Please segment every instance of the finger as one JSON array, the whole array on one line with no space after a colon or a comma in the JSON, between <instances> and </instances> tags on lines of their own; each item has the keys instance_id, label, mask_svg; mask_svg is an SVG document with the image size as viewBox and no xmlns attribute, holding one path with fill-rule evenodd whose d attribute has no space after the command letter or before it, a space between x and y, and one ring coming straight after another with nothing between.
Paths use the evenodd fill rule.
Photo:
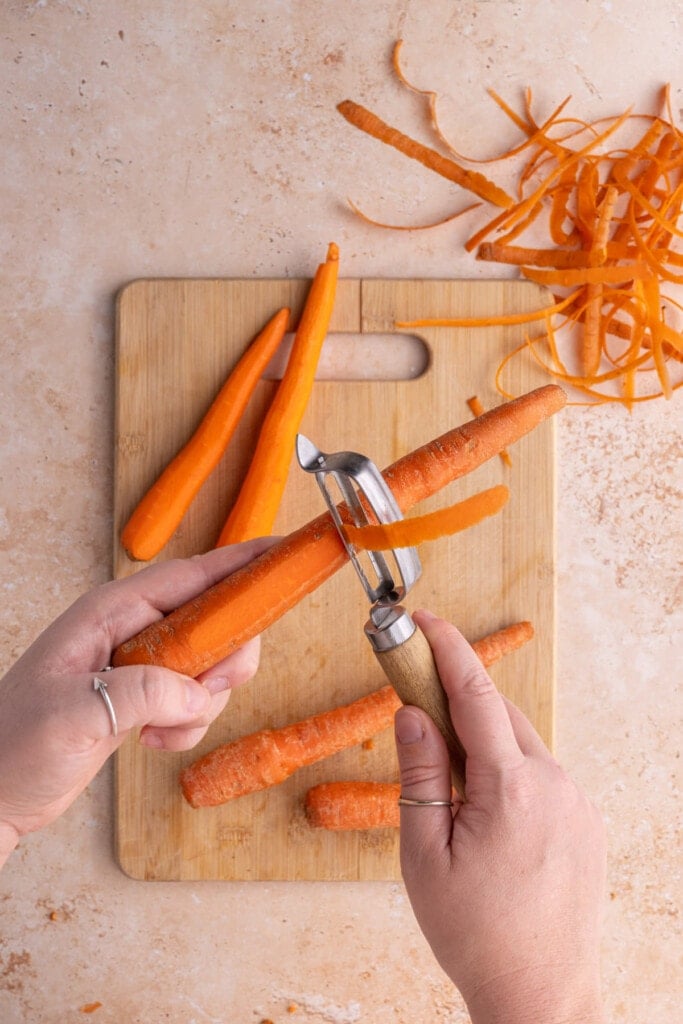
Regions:
<instances>
[{"instance_id":1,"label":"finger","mask_svg":"<svg viewBox=\"0 0 683 1024\"><path fill-rule=\"evenodd\" d=\"M525 756L551 761L555 760L544 742L530 721L518 707L507 698L503 698L518 745Z\"/></svg>"},{"instance_id":2,"label":"finger","mask_svg":"<svg viewBox=\"0 0 683 1024\"><path fill-rule=\"evenodd\" d=\"M428 715L420 709L406 705L397 711L395 717L395 736L401 783L401 797L409 800L450 802L452 798L451 773L448 751L442 736ZM405 852L409 855L416 846L435 845L441 848L446 846L450 838L453 816L452 806L401 805L401 843L405 845Z\"/></svg>"},{"instance_id":3,"label":"finger","mask_svg":"<svg viewBox=\"0 0 683 1024\"><path fill-rule=\"evenodd\" d=\"M230 698L232 690L228 689L213 696L207 712L203 714L188 726L173 726L163 727L148 725L142 727L139 738L140 742L152 748L173 751L186 750L191 748L203 739L210 725L224 710Z\"/></svg>"},{"instance_id":4,"label":"finger","mask_svg":"<svg viewBox=\"0 0 683 1024\"><path fill-rule=\"evenodd\" d=\"M514 767L524 760L505 704L490 677L469 644L454 626L428 612L415 612L415 620L423 631L432 648L441 680L448 697L454 727L466 751L469 771L472 766L501 770Z\"/></svg>"},{"instance_id":5,"label":"finger","mask_svg":"<svg viewBox=\"0 0 683 1024\"><path fill-rule=\"evenodd\" d=\"M101 670L108 662L114 648L168 612L191 599L251 561L274 543L276 538L259 538L243 544L222 547L188 559L175 559L152 565L127 578L113 581L96 588L76 601L39 639L41 651L49 665L52 660L50 652L58 648L62 651L60 669L83 670L84 636L92 649L92 671Z\"/></svg>"},{"instance_id":6,"label":"finger","mask_svg":"<svg viewBox=\"0 0 683 1024\"><path fill-rule=\"evenodd\" d=\"M97 677L104 681L120 735L124 735L132 729L147 726L164 727L193 726L208 713L212 700L211 694L200 683L165 668L145 665L118 668ZM105 700L93 688L91 675L78 709L79 719L71 718L72 726L79 727L94 739L104 739L113 735L113 723Z\"/></svg>"}]
</instances>

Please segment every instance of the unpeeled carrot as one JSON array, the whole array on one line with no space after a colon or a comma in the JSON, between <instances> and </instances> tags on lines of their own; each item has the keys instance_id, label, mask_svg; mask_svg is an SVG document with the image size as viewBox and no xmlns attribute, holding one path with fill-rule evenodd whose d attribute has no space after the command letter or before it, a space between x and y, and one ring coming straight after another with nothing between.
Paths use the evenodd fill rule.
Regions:
<instances>
[{"instance_id":1,"label":"unpeeled carrot","mask_svg":"<svg viewBox=\"0 0 683 1024\"><path fill-rule=\"evenodd\" d=\"M476 417L483 415L485 409L478 395L473 395L466 401L473 415ZM504 448L499 454L501 460L506 467L510 468L512 464L510 455Z\"/></svg>"},{"instance_id":2,"label":"unpeeled carrot","mask_svg":"<svg viewBox=\"0 0 683 1024\"><path fill-rule=\"evenodd\" d=\"M214 749L185 768L180 775L180 784L185 799L194 807L215 806L244 795L279 784L299 768L316 762L348 747L359 744L384 729L401 703L392 686L386 686L349 704L329 710L276 730L262 730Z\"/></svg>"},{"instance_id":3,"label":"unpeeled carrot","mask_svg":"<svg viewBox=\"0 0 683 1024\"><path fill-rule=\"evenodd\" d=\"M326 512L278 542L253 561L119 646L112 657L114 666L143 663L160 664L193 677L218 662L280 618L345 564L348 556L330 514ZM566 393L556 385L546 385L489 411L482 416L448 432L397 461L383 473L403 512L484 463L566 405Z\"/></svg>"},{"instance_id":4,"label":"unpeeled carrot","mask_svg":"<svg viewBox=\"0 0 683 1024\"><path fill-rule=\"evenodd\" d=\"M304 801L306 817L312 827L335 831L346 831L382 828L398 828L400 824L400 808L398 804L401 788L399 783L353 780L343 780L318 784L307 791Z\"/></svg>"},{"instance_id":5,"label":"unpeeled carrot","mask_svg":"<svg viewBox=\"0 0 683 1024\"><path fill-rule=\"evenodd\" d=\"M265 729L220 746L190 764L180 773L180 783L184 796L193 807L212 806L279 784L300 768L323 759L351 746L360 744L389 727L401 702L391 686L386 685L380 689L343 706L319 713L301 721L276 729ZM506 654L520 647L533 637L533 628L529 622L520 622L489 635L474 643L473 649L484 665L489 666Z\"/></svg>"},{"instance_id":6,"label":"unpeeled carrot","mask_svg":"<svg viewBox=\"0 0 683 1024\"><path fill-rule=\"evenodd\" d=\"M356 548L368 550L384 550L418 545L447 535L451 535L478 524L486 517L494 515L502 509L509 499L508 487L498 485L445 508L429 513L387 523L358 526L346 523L344 527L347 540Z\"/></svg>"},{"instance_id":7,"label":"unpeeled carrot","mask_svg":"<svg viewBox=\"0 0 683 1024\"><path fill-rule=\"evenodd\" d=\"M299 322L285 372L263 422L250 466L218 541L217 546L241 542L271 534L284 491L293 454L296 436L312 390L321 349L327 333L334 305L338 273L339 253L337 245L330 243L326 260L317 269Z\"/></svg>"},{"instance_id":8,"label":"unpeeled carrot","mask_svg":"<svg viewBox=\"0 0 683 1024\"><path fill-rule=\"evenodd\" d=\"M258 381L281 342L286 331L290 313L287 307L276 313L252 342L229 375L192 437L164 470L139 503L122 531L121 543L131 558L138 560L149 560L158 554L173 534L200 488L218 463L236 428Z\"/></svg>"}]
</instances>

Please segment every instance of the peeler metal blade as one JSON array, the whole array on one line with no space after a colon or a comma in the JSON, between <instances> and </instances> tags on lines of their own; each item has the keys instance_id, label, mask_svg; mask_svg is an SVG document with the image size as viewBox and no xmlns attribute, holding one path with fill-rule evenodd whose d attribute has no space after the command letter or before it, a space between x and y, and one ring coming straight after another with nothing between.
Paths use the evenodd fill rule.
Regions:
<instances>
[{"instance_id":1,"label":"peeler metal blade","mask_svg":"<svg viewBox=\"0 0 683 1024\"><path fill-rule=\"evenodd\" d=\"M347 539L339 506L330 486L330 480L334 482L341 500L345 503L352 523L357 526L367 525L371 522L388 523L402 519L402 514L391 491L378 468L368 457L355 452L322 453L305 435L297 434L296 452L300 467L314 475L372 607L379 601L383 605L398 605L421 575L421 563L415 547L393 549L389 552L371 551L363 552L369 565L363 564L360 553Z\"/></svg>"}]
</instances>

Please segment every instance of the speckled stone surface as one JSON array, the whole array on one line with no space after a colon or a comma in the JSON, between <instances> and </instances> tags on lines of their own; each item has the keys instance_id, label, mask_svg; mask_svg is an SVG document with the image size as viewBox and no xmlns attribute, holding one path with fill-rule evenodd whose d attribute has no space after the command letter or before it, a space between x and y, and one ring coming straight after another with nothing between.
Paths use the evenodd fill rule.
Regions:
<instances>
[{"instance_id":1,"label":"speckled stone surface","mask_svg":"<svg viewBox=\"0 0 683 1024\"><path fill-rule=\"evenodd\" d=\"M661 82L671 81L674 112L682 106L683 12L675 0L505 2L256 0L249 2L158 0L7 0L0 13L2 139L0 456L1 652L3 670L71 599L111 574L113 299L122 283L140 276L307 276L330 238L340 243L344 276L505 276L462 252L462 221L431 232L387 234L352 217L344 200L351 195L374 216L411 224L438 217L463 202L450 185L343 126L334 105L349 95L413 131L425 129L418 97L401 89L388 68L391 45L403 36L405 66L417 84L443 92L442 118L464 151L486 154L513 136L485 93L489 87L516 101L527 84L543 111L571 92L574 110L587 118L651 104ZM144 884L125 878L112 859L111 771L105 770L58 824L23 841L0 877L0 1019L6 1024L82 1021L81 1007L99 1001L94 1021L256 1024L266 1018L320 1024L467 1021L467 1012L418 931L401 884ZM558 432L559 524L557 754L601 806L609 826L610 852L604 951L605 996L611 1021L672 1024L680 1019L680 858L678 805L681 651L681 404L677 399L642 406L630 416L620 408L566 410Z\"/></svg>"}]
</instances>

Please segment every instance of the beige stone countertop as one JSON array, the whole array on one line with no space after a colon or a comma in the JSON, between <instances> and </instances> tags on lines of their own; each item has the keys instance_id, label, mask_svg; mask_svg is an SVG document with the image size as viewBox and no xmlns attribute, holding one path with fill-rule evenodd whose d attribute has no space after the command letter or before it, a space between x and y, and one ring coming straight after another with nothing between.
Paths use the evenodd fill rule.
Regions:
<instances>
[{"instance_id":1,"label":"beige stone countertop","mask_svg":"<svg viewBox=\"0 0 683 1024\"><path fill-rule=\"evenodd\" d=\"M669 80L676 117L683 105L683 7L675 0L545 0L374 0L5 0L0 9L2 129L0 511L3 670L69 602L111 574L115 292L130 279L161 276L255 277L308 276L332 238L341 246L343 276L502 277L501 267L478 263L461 248L468 229L461 220L431 231L388 233L359 221L345 203L350 195L378 218L414 224L441 216L463 201L453 186L345 125L334 106L348 95L410 131L426 134L420 100L391 77L390 52L396 38L404 38L404 66L419 85L443 92L442 119L464 152L486 155L514 139L514 130L485 93L491 87L519 108L526 85L543 114L571 93L573 112L586 118L651 107L660 85ZM113 859L112 774L108 766L56 825L23 841L0 878L0 1021L6 1024L58 1024L86 1019L131 1024L258 1024L264 1019L322 1024L467 1021L462 1002L431 956L399 883L143 883L125 877ZM681 606L680 398L644 404L630 415L619 406L566 409L559 425L557 755L603 809L610 837L603 982L610 1022L671 1024L680 1019L679 844L677 790L680 734ZM81 1008L100 1001L91 1018Z\"/></svg>"}]
</instances>

